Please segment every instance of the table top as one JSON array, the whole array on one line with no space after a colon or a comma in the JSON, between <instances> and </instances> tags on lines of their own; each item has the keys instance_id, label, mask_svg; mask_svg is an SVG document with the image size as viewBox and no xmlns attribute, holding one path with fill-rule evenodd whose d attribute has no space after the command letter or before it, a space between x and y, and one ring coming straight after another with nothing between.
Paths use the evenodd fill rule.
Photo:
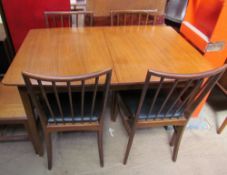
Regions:
<instances>
[{"instance_id":1,"label":"table top","mask_svg":"<svg viewBox=\"0 0 227 175\"><path fill-rule=\"evenodd\" d=\"M206 71L213 68L207 60L179 34L175 30L170 27L164 26L124 26L120 27L97 27L75 28L33 29L29 32L22 45L15 57L3 80L4 85L25 85L21 75L22 71L52 76L62 76L83 74L93 72L107 68L113 68L112 81L113 85L133 84L142 83L144 80L148 69L152 69L172 73L196 73Z\"/></svg>"}]
</instances>

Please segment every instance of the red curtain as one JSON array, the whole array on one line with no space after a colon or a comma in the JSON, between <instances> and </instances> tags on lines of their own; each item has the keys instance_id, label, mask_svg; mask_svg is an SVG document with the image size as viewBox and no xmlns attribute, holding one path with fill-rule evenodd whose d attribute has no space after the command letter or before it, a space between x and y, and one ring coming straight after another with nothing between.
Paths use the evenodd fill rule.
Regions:
<instances>
[{"instance_id":1,"label":"red curtain","mask_svg":"<svg viewBox=\"0 0 227 175\"><path fill-rule=\"evenodd\" d=\"M66 11L70 10L70 0L2 0L4 10L9 29L13 42L16 51L18 50L24 39L30 29L39 28L44 28L45 26L45 22L43 12L46 11Z\"/></svg>"}]
</instances>

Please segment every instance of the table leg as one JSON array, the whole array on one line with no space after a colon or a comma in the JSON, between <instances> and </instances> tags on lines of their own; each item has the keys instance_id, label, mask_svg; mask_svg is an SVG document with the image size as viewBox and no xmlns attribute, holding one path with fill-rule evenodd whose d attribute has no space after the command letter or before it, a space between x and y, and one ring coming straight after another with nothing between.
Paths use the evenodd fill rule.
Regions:
<instances>
[{"instance_id":1,"label":"table leg","mask_svg":"<svg viewBox=\"0 0 227 175\"><path fill-rule=\"evenodd\" d=\"M118 111L117 107L118 103L117 105L117 99L116 92L114 91L112 91L112 95L111 106L111 119L112 121L116 121L117 115L117 109Z\"/></svg>"},{"instance_id":2,"label":"table leg","mask_svg":"<svg viewBox=\"0 0 227 175\"><path fill-rule=\"evenodd\" d=\"M31 140L36 153L40 155L41 156L43 156L43 147L41 141L40 136L38 132L37 128L33 111L30 99L27 93L27 91L25 87L18 87L18 88L25 110L28 120L28 126L31 133Z\"/></svg>"}]
</instances>

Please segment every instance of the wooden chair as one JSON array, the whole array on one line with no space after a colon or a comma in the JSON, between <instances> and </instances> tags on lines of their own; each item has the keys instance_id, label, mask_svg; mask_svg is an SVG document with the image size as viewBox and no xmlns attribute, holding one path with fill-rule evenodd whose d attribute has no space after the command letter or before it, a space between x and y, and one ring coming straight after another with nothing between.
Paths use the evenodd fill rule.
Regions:
<instances>
[{"instance_id":1,"label":"wooden chair","mask_svg":"<svg viewBox=\"0 0 227 175\"><path fill-rule=\"evenodd\" d=\"M21 141L28 140L29 138L30 131L28 125L27 117L26 116L22 102L20 98L19 92L18 92L17 88L13 87L7 87L0 83L0 124L1 126L18 125L23 125L27 131L28 134L8 135L1 134L0 139L0 141L4 141L2 142L9 141Z\"/></svg>"},{"instance_id":2,"label":"wooden chair","mask_svg":"<svg viewBox=\"0 0 227 175\"><path fill-rule=\"evenodd\" d=\"M88 74L87 75L63 77L50 77L32 74L27 72L22 73L28 91L39 116L44 133L46 143L48 160L48 169L52 169L52 148L51 133L54 132L77 131L92 131L97 132L100 162L100 166L104 166L103 155L103 143L102 139L103 129L103 112L105 109L111 78L112 71L109 69L100 72Z\"/></svg>"},{"instance_id":3,"label":"wooden chair","mask_svg":"<svg viewBox=\"0 0 227 175\"><path fill-rule=\"evenodd\" d=\"M156 24L156 21L158 13L157 14L158 10L156 9L154 10L113 10L110 12L111 20L111 26L118 25L116 26L123 25L147 25L152 24L152 25Z\"/></svg>"},{"instance_id":4,"label":"wooden chair","mask_svg":"<svg viewBox=\"0 0 227 175\"><path fill-rule=\"evenodd\" d=\"M93 24L93 12L89 11L48 11L44 12L46 27L49 28L54 27L78 27L84 25L88 25L92 26ZM72 20L75 19L75 25L73 26L72 24ZM79 21L82 17L83 24L82 25Z\"/></svg>"},{"instance_id":5,"label":"wooden chair","mask_svg":"<svg viewBox=\"0 0 227 175\"><path fill-rule=\"evenodd\" d=\"M227 66L227 65L223 66L223 67L207 72L195 74L172 74L149 70L146 77L142 91L141 90L127 91L122 91L118 93L117 97L120 108L120 113L123 120L123 123L129 135L128 143L124 159L124 164L126 164L132 144L136 129L149 127L166 126L171 125L174 129L174 133L170 142L170 146L174 146L172 160L176 161L181 139L186 125L193 111L201 101L214 86Z\"/></svg>"},{"instance_id":6,"label":"wooden chair","mask_svg":"<svg viewBox=\"0 0 227 175\"><path fill-rule=\"evenodd\" d=\"M220 134L221 134L221 133L227 124L227 117L226 117L221 126L218 128L217 133Z\"/></svg>"}]
</instances>

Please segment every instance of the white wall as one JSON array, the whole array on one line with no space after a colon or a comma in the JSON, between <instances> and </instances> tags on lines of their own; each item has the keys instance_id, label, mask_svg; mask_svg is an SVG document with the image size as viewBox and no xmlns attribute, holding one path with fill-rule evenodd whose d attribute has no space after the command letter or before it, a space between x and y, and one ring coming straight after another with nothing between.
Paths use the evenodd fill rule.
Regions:
<instances>
[{"instance_id":1,"label":"white wall","mask_svg":"<svg viewBox=\"0 0 227 175\"><path fill-rule=\"evenodd\" d=\"M76 0L70 0L71 5L72 4L75 4L76 2Z\"/></svg>"}]
</instances>

